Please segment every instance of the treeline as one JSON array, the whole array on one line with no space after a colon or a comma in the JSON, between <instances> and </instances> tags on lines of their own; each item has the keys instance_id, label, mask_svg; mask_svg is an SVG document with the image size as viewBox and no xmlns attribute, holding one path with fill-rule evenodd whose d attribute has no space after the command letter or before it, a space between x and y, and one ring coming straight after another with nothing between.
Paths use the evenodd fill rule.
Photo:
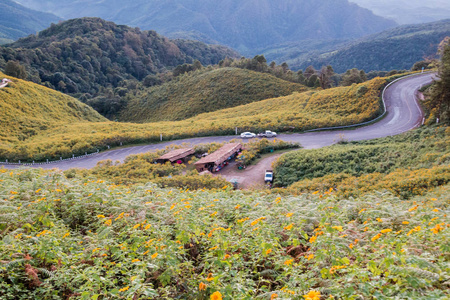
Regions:
<instances>
[{"instance_id":1,"label":"treeline","mask_svg":"<svg viewBox=\"0 0 450 300\"><path fill-rule=\"evenodd\" d=\"M19 63L26 68L27 74L20 77L77 97L85 102L98 96L109 97L111 91L120 93L121 88L129 89L133 84L144 79L147 75L160 73L184 63L193 63L196 59L203 64L215 64L227 56L236 56L235 52L225 47L208 45L198 42L179 40L171 40L159 35L154 31L142 31L138 28L132 28L115 24L98 18L83 18L71 20L52 26L36 35L32 35L7 46L0 47L0 69L12 68L7 63Z\"/></svg>"}]
</instances>

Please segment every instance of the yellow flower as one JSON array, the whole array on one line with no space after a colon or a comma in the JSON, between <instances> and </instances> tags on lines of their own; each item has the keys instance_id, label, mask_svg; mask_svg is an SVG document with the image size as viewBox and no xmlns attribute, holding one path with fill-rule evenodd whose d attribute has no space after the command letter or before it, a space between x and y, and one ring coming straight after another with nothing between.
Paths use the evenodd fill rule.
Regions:
<instances>
[{"instance_id":1,"label":"yellow flower","mask_svg":"<svg viewBox=\"0 0 450 300\"><path fill-rule=\"evenodd\" d=\"M411 235L413 232L417 232L421 230L421 226L418 226L410 230L407 234L407 236Z\"/></svg>"},{"instance_id":2,"label":"yellow flower","mask_svg":"<svg viewBox=\"0 0 450 300\"><path fill-rule=\"evenodd\" d=\"M69 236L70 234L68 231L64 236L63 234L63 238L65 238Z\"/></svg>"},{"instance_id":3,"label":"yellow flower","mask_svg":"<svg viewBox=\"0 0 450 300\"><path fill-rule=\"evenodd\" d=\"M106 220L104 224L108 226L110 226L112 224L112 220L110 219L107 220L107 222Z\"/></svg>"},{"instance_id":4,"label":"yellow flower","mask_svg":"<svg viewBox=\"0 0 450 300\"><path fill-rule=\"evenodd\" d=\"M382 235L383 234L379 233L370 239L373 241L374 241L380 238Z\"/></svg>"},{"instance_id":5,"label":"yellow flower","mask_svg":"<svg viewBox=\"0 0 450 300\"><path fill-rule=\"evenodd\" d=\"M271 296L270 300L272 300L278 298L278 294L274 293L271 295Z\"/></svg>"},{"instance_id":6,"label":"yellow flower","mask_svg":"<svg viewBox=\"0 0 450 300\"><path fill-rule=\"evenodd\" d=\"M270 249L267 249L265 253L266 253L266 255L270 254L272 251L271 247Z\"/></svg>"},{"instance_id":7,"label":"yellow flower","mask_svg":"<svg viewBox=\"0 0 450 300\"><path fill-rule=\"evenodd\" d=\"M209 249L210 251L218 249L218 246L215 246Z\"/></svg>"},{"instance_id":8,"label":"yellow flower","mask_svg":"<svg viewBox=\"0 0 450 300\"><path fill-rule=\"evenodd\" d=\"M153 259L155 259L158 255L158 253L154 253L151 257Z\"/></svg>"},{"instance_id":9,"label":"yellow flower","mask_svg":"<svg viewBox=\"0 0 450 300\"><path fill-rule=\"evenodd\" d=\"M309 260L310 260L314 258L314 254L311 254L305 257Z\"/></svg>"},{"instance_id":10,"label":"yellow flower","mask_svg":"<svg viewBox=\"0 0 450 300\"><path fill-rule=\"evenodd\" d=\"M199 289L200 291L205 290L206 290L207 285L202 282L199 284Z\"/></svg>"},{"instance_id":11,"label":"yellow flower","mask_svg":"<svg viewBox=\"0 0 450 300\"><path fill-rule=\"evenodd\" d=\"M123 292L128 290L129 288L129 286L125 287L119 290L119 292Z\"/></svg>"},{"instance_id":12,"label":"yellow flower","mask_svg":"<svg viewBox=\"0 0 450 300\"><path fill-rule=\"evenodd\" d=\"M287 216L286 217L290 218L294 213L289 213L285 215ZM275 293L275 295L276 295L276 294Z\"/></svg>"},{"instance_id":13,"label":"yellow flower","mask_svg":"<svg viewBox=\"0 0 450 300\"><path fill-rule=\"evenodd\" d=\"M218 212L216 211L209 216L213 216L217 215Z\"/></svg>"},{"instance_id":14,"label":"yellow flower","mask_svg":"<svg viewBox=\"0 0 450 300\"><path fill-rule=\"evenodd\" d=\"M133 229L136 229L140 227L141 225L142 224L137 224L133 226Z\"/></svg>"},{"instance_id":15,"label":"yellow flower","mask_svg":"<svg viewBox=\"0 0 450 300\"><path fill-rule=\"evenodd\" d=\"M430 229L434 234L437 234L444 229L444 227L440 225L444 225L444 223L440 224L437 224L434 228Z\"/></svg>"},{"instance_id":16,"label":"yellow flower","mask_svg":"<svg viewBox=\"0 0 450 300\"><path fill-rule=\"evenodd\" d=\"M291 230L293 226L293 224L291 224L289 225L284 227L285 230Z\"/></svg>"},{"instance_id":17,"label":"yellow flower","mask_svg":"<svg viewBox=\"0 0 450 300\"><path fill-rule=\"evenodd\" d=\"M381 233L387 233L392 231L392 229L385 229L381 230Z\"/></svg>"},{"instance_id":18,"label":"yellow flower","mask_svg":"<svg viewBox=\"0 0 450 300\"><path fill-rule=\"evenodd\" d=\"M210 300L222 300L222 294L219 292L218 291L214 292L210 297Z\"/></svg>"},{"instance_id":19,"label":"yellow flower","mask_svg":"<svg viewBox=\"0 0 450 300\"><path fill-rule=\"evenodd\" d=\"M353 249L354 246L352 242L349 246L350 249Z\"/></svg>"},{"instance_id":20,"label":"yellow flower","mask_svg":"<svg viewBox=\"0 0 450 300\"><path fill-rule=\"evenodd\" d=\"M408 210L410 212L416 210L418 207L418 205L417 205L413 207Z\"/></svg>"},{"instance_id":21,"label":"yellow flower","mask_svg":"<svg viewBox=\"0 0 450 300\"><path fill-rule=\"evenodd\" d=\"M145 230L148 230L152 225L151 224L147 224L145 227Z\"/></svg>"},{"instance_id":22,"label":"yellow flower","mask_svg":"<svg viewBox=\"0 0 450 300\"><path fill-rule=\"evenodd\" d=\"M381 218L377 218L375 219L379 222L382 222L382 219Z\"/></svg>"},{"instance_id":23,"label":"yellow flower","mask_svg":"<svg viewBox=\"0 0 450 300\"><path fill-rule=\"evenodd\" d=\"M99 250L101 250L101 248L96 248L92 250L92 253L94 253Z\"/></svg>"},{"instance_id":24,"label":"yellow flower","mask_svg":"<svg viewBox=\"0 0 450 300\"><path fill-rule=\"evenodd\" d=\"M286 261L285 260L284 265L290 266L288 265L291 265L293 263L294 259L291 259Z\"/></svg>"},{"instance_id":25,"label":"yellow flower","mask_svg":"<svg viewBox=\"0 0 450 300\"><path fill-rule=\"evenodd\" d=\"M407 225L410 223L407 221L403 221L402 224Z\"/></svg>"},{"instance_id":26,"label":"yellow flower","mask_svg":"<svg viewBox=\"0 0 450 300\"><path fill-rule=\"evenodd\" d=\"M313 291L311 291L307 294L303 296L305 299L306 300L320 300L321 295L319 291L311 290Z\"/></svg>"},{"instance_id":27,"label":"yellow flower","mask_svg":"<svg viewBox=\"0 0 450 300\"><path fill-rule=\"evenodd\" d=\"M239 204L235 206L235 209L239 209L241 206Z\"/></svg>"},{"instance_id":28,"label":"yellow flower","mask_svg":"<svg viewBox=\"0 0 450 300\"><path fill-rule=\"evenodd\" d=\"M343 231L343 227L341 226L334 226L331 228L338 230L339 232Z\"/></svg>"},{"instance_id":29,"label":"yellow flower","mask_svg":"<svg viewBox=\"0 0 450 300\"><path fill-rule=\"evenodd\" d=\"M227 259L231 257L229 254L225 254L224 259Z\"/></svg>"},{"instance_id":30,"label":"yellow flower","mask_svg":"<svg viewBox=\"0 0 450 300\"><path fill-rule=\"evenodd\" d=\"M209 273L207 279L205 279L209 282L213 280L214 280L212 273Z\"/></svg>"},{"instance_id":31,"label":"yellow flower","mask_svg":"<svg viewBox=\"0 0 450 300\"><path fill-rule=\"evenodd\" d=\"M139 262L141 261L138 259L134 259L133 258L132 263Z\"/></svg>"},{"instance_id":32,"label":"yellow flower","mask_svg":"<svg viewBox=\"0 0 450 300\"><path fill-rule=\"evenodd\" d=\"M434 210L433 208L433 212L439 212L439 209L435 208Z\"/></svg>"},{"instance_id":33,"label":"yellow flower","mask_svg":"<svg viewBox=\"0 0 450 300\"><path fill-rule=\"evenodd\" d=\"M317 237L316 236L312 236L309 240L310 243L312 243L316 241Z\"/></svg>"}]
</instances>

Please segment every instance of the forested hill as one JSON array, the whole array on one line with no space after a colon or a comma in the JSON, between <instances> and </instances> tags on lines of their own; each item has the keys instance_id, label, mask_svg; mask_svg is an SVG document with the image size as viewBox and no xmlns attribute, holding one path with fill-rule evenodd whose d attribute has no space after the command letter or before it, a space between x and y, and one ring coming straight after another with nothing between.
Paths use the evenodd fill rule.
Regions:
<instances>
[{"instance_id":1,"label":"forested hill","mask_svg":"<svg viewBox=\"0 0 450 300\"><path fill-rule=\"evenodd\" d=\"M133 26L138 26L143 29L152 29L169 36L184 36L201 38L208 41L213 40L232 47L244 54L253 55L260 54L259 49L281 43L310 39L336 39L355 38L381 31L396 25L395 22L375 15L370 11L345 0L229 0L174 0L170 1L150 0L109 0L101 1L79 0L21 0L21 3L30 7L39 7L67 18L90 16L101 17L122 24Z\"/></svg>"},{"instance_id":2,"label":"forested hill","mask_svg":"<svg viewBox=\"0 0 450 300\"><path fill-rule=\"evenodd\" d=\"M77 96L84 94L89 98L98 94L102 88L123 86L126 80L135 79L140 80L151 74L158 73L184 63L191 63L198 59L203 65L216 64L227 56L236 57L237 53L223 46L209 45L199 42L180 40L171 40L152 31L142 31L138 29L116 24L97 18L81 18L60 23L40 32L38 36L34 35L24 38L8 46L0 47L0 68L5 68L7 61L17 61L21 64L26 66L28 73L28 79L38 83L42 83L57 90Z\"/></svg>"},{"instance_id":3,"label":"forested hill","mask_svg":"<svg viewBox=\"0 0 450 300\"><path fill-rule=\"evenodd\" d=\"M405 25L360 39L342 46L338 49L334 49L328 52L306 56L301 59L294 59L288 62L292 69L300 68L303 69L310 65L319 68L324 65L331 64L336 72L344 72L349 69L354 68L362 69L367 72L374 70L384 71L393 70L410 69L415 62L422 60L428 57L434 57L437 52L438 45L446 36L450 36L450 19L425 24L409 25ZM267 59L275 59L268 54Z\"/></svg>"},{"instance_id":4,"label":"forested hill","mask_svg":"<svg viewBox=\"0 0 450 300\"><path fill-rule=\"evenodd\" d=\"M10 42L25 36L36 33L36 31L41 30L49 26L52 22L56 22L62 19L52 14L40 12L24 7L13 1L9 0L0 0L0 44Z\"/></svg>"}]
</instances>

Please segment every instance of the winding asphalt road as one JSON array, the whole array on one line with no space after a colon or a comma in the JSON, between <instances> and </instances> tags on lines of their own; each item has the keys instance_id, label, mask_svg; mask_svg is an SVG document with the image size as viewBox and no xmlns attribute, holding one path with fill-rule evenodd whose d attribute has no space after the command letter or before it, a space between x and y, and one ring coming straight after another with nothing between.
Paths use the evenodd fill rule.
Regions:
<instances>
[{"instance_id":1,"label":"winding asphalt road","mask_svg":"<svg viewBox=\"0 0 450 300\"><path fill-rule=\"evenodd\" d=\"M384 99L385 99L387 113L385 117L380 121L370 125L349 130L318 131L299 134L279 134L278 139L291 142L298 142L306 149L320 148L326 146L332 145L342 139L350 141L366 140L395 135L408 131L421 125L423 118L423 113L417 102L416 93L422 86L431 83L433 79L436 75L432 73L426 73L404 78L390 85L385 91ZM196 138L172 141L161 143L117 149L103 152L85 157L42 165L34 165L37 167L48 169L57 168L64 170L72 168L92 168L96 166L97 162L108 159L115 161L123 161L128 155L143 153L163 149L168 145L175 144L189 143L193 145L198 144L216 142L227 142L238 137L236 136L219 136L217 137L208 137ZM11 165L5 165L6 168L17 168L17 166Z\"/></svg>"}]
</instances>

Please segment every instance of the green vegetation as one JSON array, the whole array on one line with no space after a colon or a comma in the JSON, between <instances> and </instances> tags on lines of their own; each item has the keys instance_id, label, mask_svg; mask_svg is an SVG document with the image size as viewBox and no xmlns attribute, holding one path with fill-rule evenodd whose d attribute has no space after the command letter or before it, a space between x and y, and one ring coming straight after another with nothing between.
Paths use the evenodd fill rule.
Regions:
<instances>
[{"instance_id":1,"label":"green vegetation","mask_svg":"<svg viewBox=\"0 0 450 300\"><path fill-rule=\"evenodd\" d=\"M287 131L301 131L315 128L353 124L371 120L381 112L379 93L389 79L377 78L370 81L357 85L329 89L321 91L311 91L300 93L295 93L289 96L264 100L214 112L201 114L195 117L181 121L140 124L109 122L73 122L47 127L33 135L25 134L26 139L19 142L18 138L7 133L4 138L5 142L0 145L0 158L12 161L41 161L47 159L54 159L95 152L99 149L106 149L107 145L116 146L122 144L148 143L159 142L161 133L165 141L176 139L199 136L234 134L236 126L242 132L247 130L259 132L268 128L278 132ZM0 93L16 88L22 81L18 82ZM14 129L21 132L21 128ZM26 84L34 86L31 82Z\"/></svg>"},{"instance_id":2,"label":"green vegetation","mask_svg":"<svg viewBox=\"0 0 450 300\"><path fill-rule=\"evenodd\" d=\"M321 294L322 298L350 299L356 295L366 298L448 299L450 233L447 215L450 201L450 189L448 185L404 202L388 193L377 193L354 199L342 200L335 197L333 191L323 195L282 196L235 192L229 189L188 191L183 189L162 189L150 184L129 187L112 185L95 178L67 179L61 173L38 170L2 170L0 175L0 297L5 300L20 299L186 299L207 300L213 294L224 299L271 299L277 298L304 299L303 295Z\"/></svg>"},{"instance_id":3,"label":"green vegetation","mask_svg":"<svg viewBox=\"0 0 450 300\"><path fill-rule=\"evenodd\" d=\"M130 122L144 122L167 121L183 120L205 112L211 112L271 98L290 95L294 92L301 92L306 90L305 86L288 82L267 74L234 68L219 68L221 69L196 71L178 77L170 82L141 91L129 102L120 115L120 120Z\"/></svg>"},{"instance_id":4,"label":"green vegetation","mask_svg":"<svg viewBox=\"0 0 450 300\"><path fill-rule=\"evenodd\" d=\"M275 184L279 186L290 186L290 192L299 193L303 191L326 191L331 188L341 195L346 197L376 190L387 189L402 197L409 197L423 193L430 188L447 184L450 180L450 127L430 127L415 130L398 136L359 142L345 143L315 150L304 150L283 155L275 164Z\"/></svg>"},{"instance_id":5,"label":"green vegetation","mask_svg":"<svg viewBox=\"0 0 450 300\"><path fill-rule=\"evenodd\" d=\"M438 80L431 86L429 94L425 102L425 105L429 112L427 123L432 123L436 120L450 125L450 37L448 37L442 41L440 50L442 57L439 65Z\"/></svg>"},{"instance_id":6,"label":"green vegetation","mask_svg":"<svg viewBox=\"0 0 450 300\"><path fill-rule=\"evenodd\" d=\"M75 96L84 102L99 95L109 98L109 106L124 105L117 102L115 95L125 96L129 89L134 89L138 82L148 75L163 72L184 63L191 63L197 59L203 64L214 64L228 56L236 57L236 53L228 48L217 46L211 46L196 42L189 42L181 40L171 40L159 35L154 31L142 31L137 28L132 28L95 18L84 18L71 20L52 26L36 35L29 36L5 47L0 47L0 68L4 68L8 61L18 61L27 68L29 80ZM187 53L180 49L185 49Z\"/></svg>"},{"instance_id":7,"label":"green vegetation","mask_svg":"<svg viewBox=\"0 0 450 300\"><path fill-rule=\"evenodd\" d=\"M46 13L29 9L11 0L0 0L0 44L8 43L30 34L34 34L38 31L48 27L53 22L57 22L62 19L50 13Z\"/></svg>"},{"instance_id":8,"label":"green vegetation","mask_svg":"<svg viewBox=\"0 0 450 300\"><path fill-rule=\"evenodd\" d=\"M106 120L94 110L88 106L71 97L41 86L22 80L6 76L0 72L0 78L9 78L13 80L7 87L0 89L0 111L2 111L0 118L0 124L2 124L2 129L0 133L0 148L7 149L13 148L16 151L23 148L21 143L34 136L39 136L45 131L75 123L86 122L97 122Z\"/></svg>"}]
</instances>

